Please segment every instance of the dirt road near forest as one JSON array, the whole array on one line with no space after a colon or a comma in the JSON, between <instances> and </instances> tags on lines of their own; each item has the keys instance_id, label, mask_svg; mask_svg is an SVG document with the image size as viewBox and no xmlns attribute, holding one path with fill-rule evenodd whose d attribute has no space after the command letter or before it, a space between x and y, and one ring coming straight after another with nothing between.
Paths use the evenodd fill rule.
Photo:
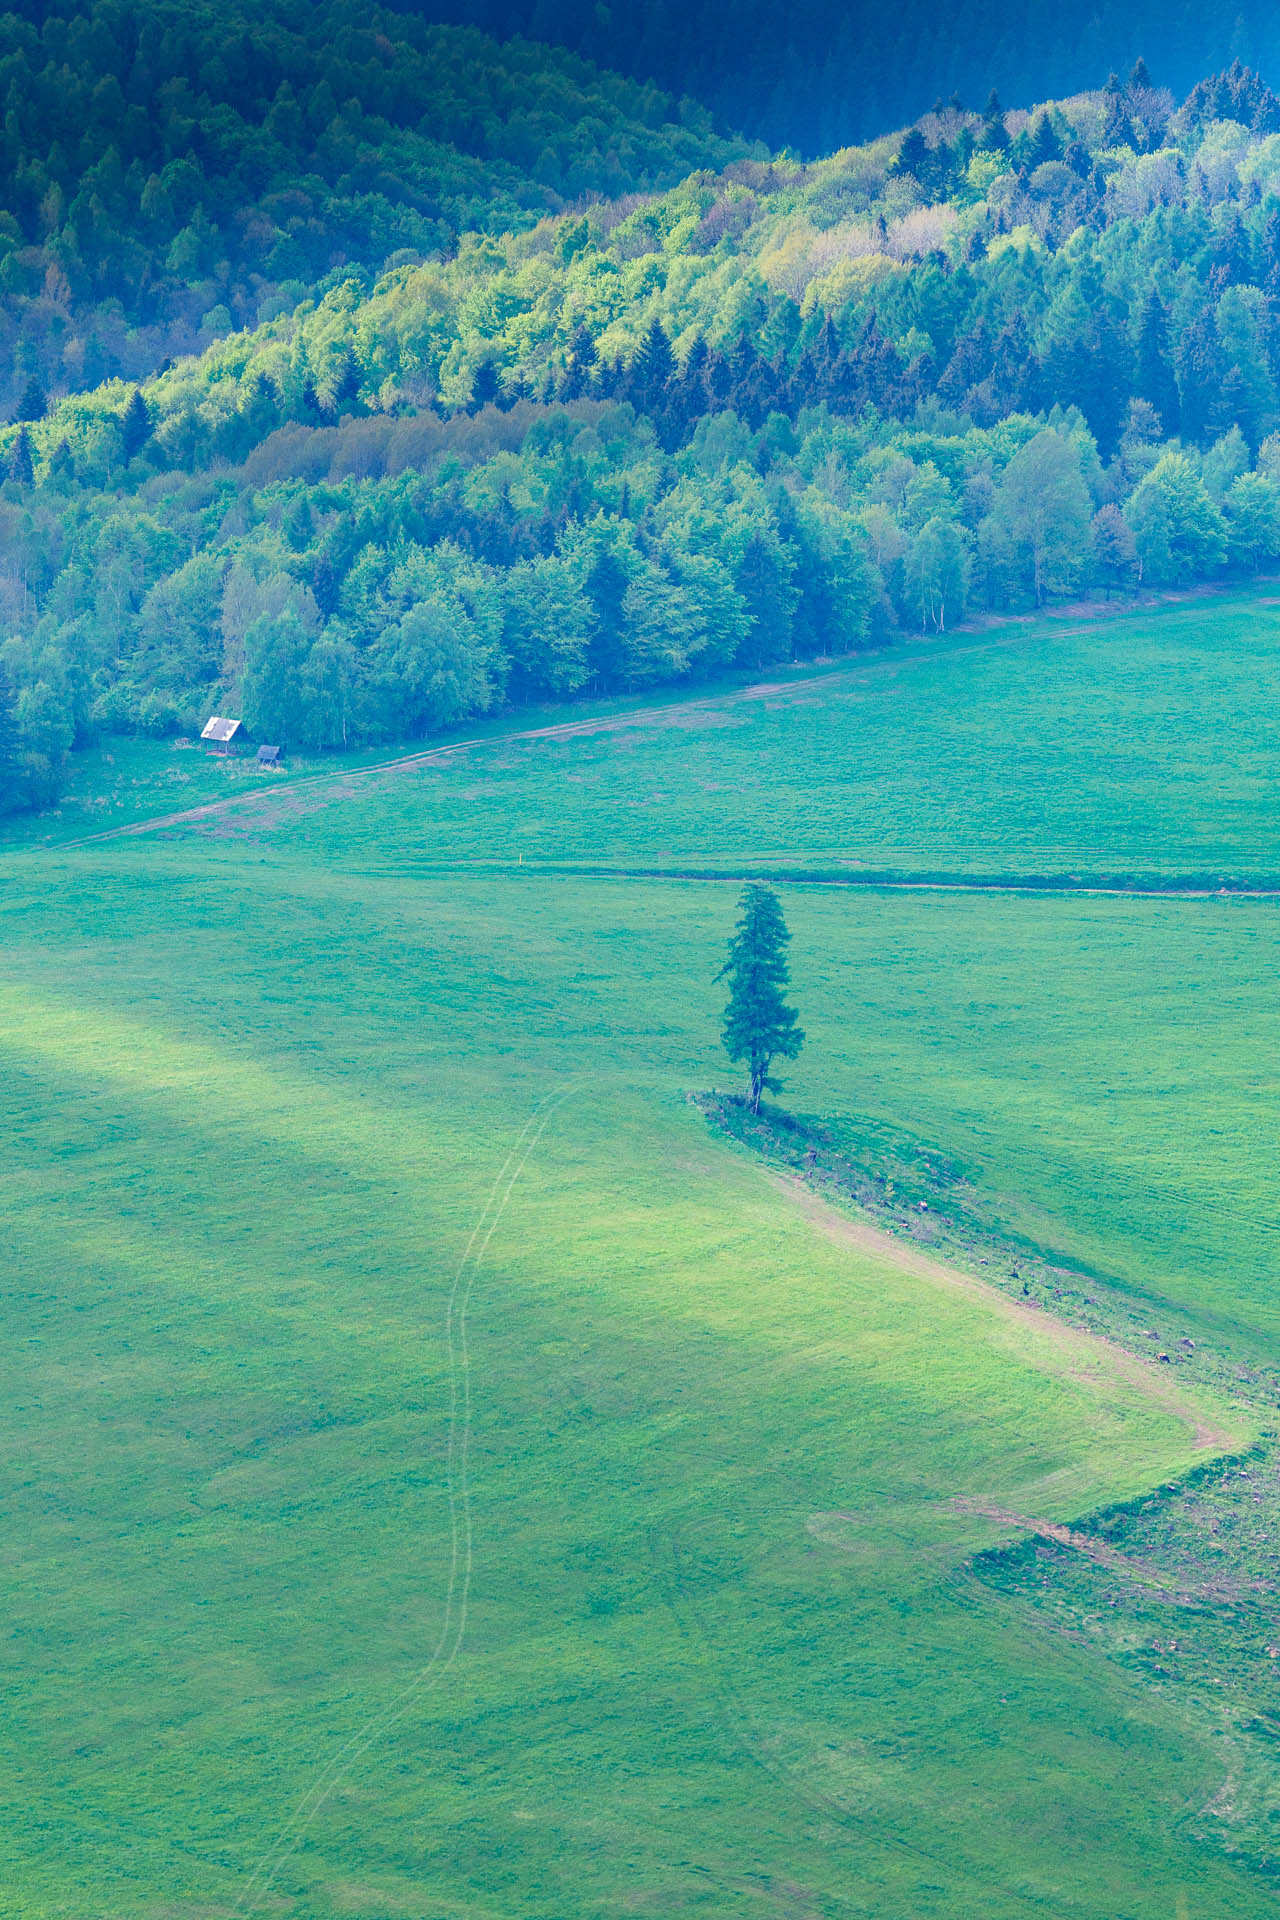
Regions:
<instances>
[{"instance_id":1,"label":"dirt road near forest","mask_svg":"<svg viewBox=\"0 0 1280 1920\"><path fill-rule=\"evenodd\" d=\"M456 755L480 749L593 736L635 728L676 726L711 715L725 708L771 699L805 698L821 690L840 688L912 663L932 651L917 648L910 651L884 651L854 659L836 669L788 680L764 681L659 705L639 706L621 713L591 716L544 726L481 734L399 755L363 767L335 769L275 782L185 809L147 818L60 843L64 847L80 847L233 817L238 810L265 803L267 818L258 812L248 824L250 829L314 810L328 801L357 797L363 785L375 778L446 763ZM946 657L1012 646L1026 640L1024 631L1004 625L945 648Z\"/></svg>"}]
</instances>

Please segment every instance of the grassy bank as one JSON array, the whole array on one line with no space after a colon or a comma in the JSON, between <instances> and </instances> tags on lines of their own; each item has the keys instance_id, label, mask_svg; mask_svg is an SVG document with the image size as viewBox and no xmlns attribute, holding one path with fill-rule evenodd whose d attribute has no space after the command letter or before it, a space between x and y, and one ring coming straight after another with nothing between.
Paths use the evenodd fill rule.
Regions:
<instances>
[{"instance_id":1,"label":"grassy bank","mask_svg":"<svg viewBox=\"0 0 1280 1920\"><path fill-rule=\"evenodd\" d=\"M1169 1333L1213 1341L1257 1377L1234 1409L1230 1373L1205 1388L1171 1369L1159 1394L1089 1338L850 1243L706 1127L686 1092L725 1082L714 975L736 884L484 871L478 860L552 842L563 859L650 856L654 817L673 840L830 853L829 811L883 791L865 737L832 788L836 733L873 708L932 739L912 804L951 865L973 795L937 756L941 654L825 703L734 703L724 720L490 749L451 768L371 778L323 810L267 810L161 839L10 853L0 898L0 1086L11 1153L0 1213L8 1255L0 1439L11 1491L0 1572L12 1643L0 1769L10 1788L0 1912L89 1920L103 1913L566 1919L619 1913L1256 1917L1266 1884L1202 1817L1225 1783L1220 1734L1196 1703L980 1559L1018 1534L1007 1513L1062 1526L1145 1493L1252 1439L1276 1339L1270 1181L1280 1117L1272 1076L1275 910L1267 904L789 892L796 993L810 1037L786 1098L902 1169L932 1154L994 1229L1060 1251ZM1041 826L1028 816L1012 740L986 769L983 804L1016 855L1048 865L1099 778L1084 717L1105 709L1103 638L1051 639L1081 678L1071 779L1045 780ZM1177 794L1152 766L1110 809L1110 860L1135 819L1177 821ZM1221 760L1221 842L1261 864L1269 826L1244 834L1250 779ZM1259 668L1222 631L1200 650L1243 682ZM1059 708L1024 717L1025 739L1065 738ZM970 698L1030 699L969 674ZM994 645L989 671L1007 676L1024 656Z\"/></svg>"}]
</instances>

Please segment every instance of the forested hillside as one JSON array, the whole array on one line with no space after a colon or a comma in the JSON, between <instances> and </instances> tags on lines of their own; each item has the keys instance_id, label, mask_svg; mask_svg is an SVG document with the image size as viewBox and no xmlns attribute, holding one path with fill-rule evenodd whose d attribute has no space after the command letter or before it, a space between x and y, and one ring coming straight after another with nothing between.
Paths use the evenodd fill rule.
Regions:
<instances>
[{"instance_id":1,"label":"forested hillside","mask_svg":"<svg viewBox=\"0 0 1280 1920\"><path fill-rule=\"evenodd\" d=\"M507 700L646 684L831 652L1081 591L1173 586L1268 568L1280 557L1280 101L1239 66L1174 103L1138 66L1125 82L1035 111L943 109L906 131L809 165L736 156L662 189L629 192L458 239L369 276L348 272L253 328L229 334L136 388L117 381L27 406L3 437L0 610L12 712L9 791L48 798L66 748L106 730L190 730L215 706L240 713L257 734L320 747L416 735ZM654 173L701 135L657 125L648 134Z\"/></svg>"},{"instance_id":2,"label":"forested hillside","mask_svg":"<svg viewBox=\"0 0 1280 1920\"><path fill-rule=\"evenodd\" d=\"M674 183L696 165L721 164L747 148L713 137L707 114L686 105L680 120L664 95L548 48L511 47L350 0L276 0L262 8L237 0L89 0L88 5L36 6L0 15L0 410L35 410L37 394L94 385L113 373L137 378L231 330L289 310L326 276L449 249L463 230L513 230L581 198Z\"/></svg>"},{"instance_id":3,"label":"forested hillside","mask_svg":"<svg viewBox=\"0 0 1280 1920\"><path fill-rule=\"evenodd\" d=\"M699 99L726 125L746 128L773 146L810 158L915 119L935 101L957 95L970 106L980 105L993 85L1018 102L1065 96L1094 85L1111 69L1126 71L1144 54L1158 62L1158 80L1186 93L1202 74L1226 68L1235 58L1273 73L1280 59L1280 16L1262 0L1216 8L1157 0L953 0L944 9L924 0L736 0L729 31L722 0L645 0L645 5L602 5L599 0L399 0L409 11L476 25L503 38L516 34L573 48L602 63Z\"/></svg>"}]
</instances>

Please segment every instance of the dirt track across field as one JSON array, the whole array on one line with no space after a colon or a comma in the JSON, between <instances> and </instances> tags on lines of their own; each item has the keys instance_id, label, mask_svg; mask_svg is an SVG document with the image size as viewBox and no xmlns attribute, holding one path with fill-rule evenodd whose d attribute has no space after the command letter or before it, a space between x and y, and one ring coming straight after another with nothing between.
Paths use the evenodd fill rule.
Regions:
<instances>
[{"instance_id":1,"label":"dirt track across field","mask_svg":"<svg viewBox=\"0 0 1280 1920\"><path fill-rule=\"evenodd\" d=\"M760 682L660 705L638 706L620 713L592 716L545 726L482 734L397 756L364 767L335 769L258 787L183 810L151 817L60 843L61 847L78 847L200 824L261 803L280 818L309 811L330 799L355 798L364 784L375 778L446 763L465 752L531 742L568 740L657 725L668 727L711 716L725 708L763 700L803 698L832 687L843 687L880 672L891 671L928 655L917 649L910 651L885 651L863 656L838 669L794 679ZM1016 645L1027 637L1017 626L1003 626L946 647L947 657ZM265 824L260 814L249 825ZM1075 631L1064 627L1054 637Z\"/></svg>"},{"instance_id":2,"label":"dirt track across field","mask_svg":"<svg viewBox=\"0 0 1280 1920\"><path fill-rule=\"evenodd\" d=\"M674 728L716 724L717 717L754 702L804 700L890 674L945 649L917 646L862 655L823 672L723 689L689 698L528 728L512 728L441 743L355 768L337 768L273 782L188 807L56 843L66 850L189 828L229 837L278 828L330 804L358 798L387 779L423 768L447 766L462 755L524 744L573 740L654 727ZM757 879L775 883L877 891L1024 896L1080 895L1136 899L1269 901L1280 898L1280 874L1254 877L1201 873L1172 876L1128 874L910 872L864 868L806 870L764 861L722 867L681 862L663 868L592 862L564 863L521 862L525 875L720 883ZM947 658L1027 644L1026 619L1011 619L944 642ZM1083 632L1126 609L1111 605L1063 608L1051 628L1054 639ZM1169 604L1206 596L1193 592L1161 596Z\"/></svg>"},{"instance_id":3,"label":"dirt track across field","mask_svg":"<svg viewBox=\"0 0 1280 1920\"><path fill-rule=\"evenodd\" d=\"M1214 1419L1157 1363L1145 1361L1115 1342L1073 1326L1029 1302L1016 1300L974 1275L935 1258L876 1225L833 1208L797 1177L771 1172L767 1178L795 1202L807 1220L831 1240L880 1259L935 1286L958 1291L980 1301L1000 1318L1064 1348L1064 1361L1090 1361L1122 1379L1189 1429L1196 1452L1207 1458L1237 1450L1242 1437ZM1078 1366L1067 1365L1063 1372L1080 1377Z\"/></svg>"}]
</instances>

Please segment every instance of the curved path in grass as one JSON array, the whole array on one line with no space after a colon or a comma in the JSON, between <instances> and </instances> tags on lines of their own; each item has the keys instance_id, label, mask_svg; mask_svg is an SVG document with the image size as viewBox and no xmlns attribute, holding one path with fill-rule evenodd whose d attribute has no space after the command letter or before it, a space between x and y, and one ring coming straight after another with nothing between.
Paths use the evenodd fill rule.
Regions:
<instances>
[{"instance_id":1,"label":"curved path in grass","mask_svg":"<svg viewBox=\"0 0 1280 1920\"><path fill-rule=\"evenodd\" d=\"M969 1272L933 1257L869 1220L838 1210L813 1193L800 1179L785 1175L771 1175L774 1186L794 1199L807 1219L831 1241L886 1260L904 1272L981 1300L989 1310L1007 1320L1033 1329L1077 1355L1088 1355L1136 1387L1150 1401L1190 1428L1195 1449L1207 1458L1237 1449L1242 1442L1242 1434L1223 1425L1155 1363L1141 1359L1117 1342L1072 1325L1032 1303L1016 1300ZM1002 1511L988 1516L1007 1520L1021 1528L1040 1529L1042 1522Z\"/></svg>"}]
</instances>

